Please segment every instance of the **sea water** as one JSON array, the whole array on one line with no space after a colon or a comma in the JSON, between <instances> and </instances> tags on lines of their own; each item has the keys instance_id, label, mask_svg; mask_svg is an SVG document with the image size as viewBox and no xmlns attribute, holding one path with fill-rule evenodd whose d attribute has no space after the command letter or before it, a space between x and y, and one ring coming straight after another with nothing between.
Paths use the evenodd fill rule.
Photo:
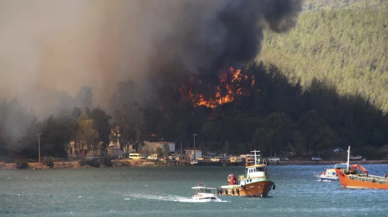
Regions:
<instances>
[{"instance_id":1,"label":"sea water","mask_svg":"<svg viewBox=\"0 0 388 217\"><path fill-rule=\"evenodd\" d=\"M170 216L220 216L224 217L249 216L288 216L302 217L337 216L361 216L384 217L388 216L388 190L367 190L343 189L338 182L318 182L314 175L334 166L335 165L269 165L269 179L275 183L276 187L266 198L258 198L219 196L222 201L218 202L198 203L190 198L196 192L190 188L196 186L201 182L207 187L217 187L227 184L227 176L232 173L238 175L243 173L245 167L204 167L198 166L176 167L141 167L119 168L67 169L37 170L0 170L0 216ZM388 165L363 165L369 170L370 174L381 175L388 172Z\"/></svg>"}]
</instances>

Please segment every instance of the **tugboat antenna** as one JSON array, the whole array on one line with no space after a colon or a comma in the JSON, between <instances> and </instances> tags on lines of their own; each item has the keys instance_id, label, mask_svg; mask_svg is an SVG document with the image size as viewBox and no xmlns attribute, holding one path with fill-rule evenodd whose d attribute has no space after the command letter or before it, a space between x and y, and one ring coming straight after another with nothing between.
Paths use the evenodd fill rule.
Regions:
<instances>
[{"instance_id":1,"label":"tugboat antenna","mask_svg":"<svg viewBox=\"0 0 388 217\"><path fill-rule=\"evenodd\" d=\"M349 171L349 166L350 152L350 147L349 145L348 149L347 153L348 151L347 156L347 171Z\"/></svg>"}]
</instances>

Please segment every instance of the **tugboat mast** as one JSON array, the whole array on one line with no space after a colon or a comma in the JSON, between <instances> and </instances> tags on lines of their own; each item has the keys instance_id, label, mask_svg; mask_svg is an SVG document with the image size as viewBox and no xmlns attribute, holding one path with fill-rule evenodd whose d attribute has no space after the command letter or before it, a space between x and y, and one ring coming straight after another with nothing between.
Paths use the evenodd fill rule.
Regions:
<instances>
[{"instance_id":1,"label":"tugboat mast","mask_svg":"<svg viewBox=\"0 0 388 217\"><path fill-rule=\"evenodd\" d=\"M347 155L347 171L349 171L349 166L350 152L350 147L349 145L347 152L348 152Z\"/></svg>"},{"instance_id":2,"label":"tugboat mast","mask_svg":"<svg viewBox=\"0 0 388 217\"><path fill-rule=\"evenodd\" d=\"M255 160L255 167L257 164L257 155L256 154L257 152L260 153L260 151L257 151L255 150L250 152L254 152Z\"/></svg>"}]
</instances>

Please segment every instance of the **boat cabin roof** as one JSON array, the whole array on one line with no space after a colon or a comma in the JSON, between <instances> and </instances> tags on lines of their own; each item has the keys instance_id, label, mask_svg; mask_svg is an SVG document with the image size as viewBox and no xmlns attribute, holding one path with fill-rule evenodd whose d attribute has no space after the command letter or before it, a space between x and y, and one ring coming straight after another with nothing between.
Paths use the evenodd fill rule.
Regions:
<instances>
[{"instance_id":1,"label":"boat cabin roof","mask_svg":"<svg viewBox=\"0 0 388 217\"><path fill-rule=\"evenodd\" d=\"M335 172L335 169L326 169L326 172Z\"/></svg>"},{"instance_id":2,"label":"boat cabin roof","mask_svg":"<svg viewBox=\"0 0 388 217\"><path fill-rule=\"evenodd\" d=\"M345 163L337 163L339 164L335 164L334 168L342 168L347 166L347 164Z\"/></svg>"},{"instance_id":3,"label":"boat cabin roof","mask_svg":"<svg viewBox=\"0 0 388 217\"><path fill-rule=\"evenodd\" d=\"M264 167L267 165L263 164L258 164L256 165L246 166L246 168L251 168Z\"/></svg>"}]
</instances>

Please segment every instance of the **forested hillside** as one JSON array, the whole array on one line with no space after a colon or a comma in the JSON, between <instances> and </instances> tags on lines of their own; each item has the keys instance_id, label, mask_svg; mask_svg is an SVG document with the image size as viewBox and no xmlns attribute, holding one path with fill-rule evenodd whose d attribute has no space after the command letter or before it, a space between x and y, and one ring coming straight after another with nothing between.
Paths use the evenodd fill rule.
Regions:
<instances>
[{"instance_id":1,"label":"forested hillside","mask_svg":"<svg viewBox=\"0 0 388 217\"><path fill-rule=\"evenodd\" d=\"M386 0L304 0L304 7L303 5L304 10L319 11L317 10L328 9L355 9L374 8L378 8L387 7Z\"/></svg>"},{"instance_id":2,"label":"forested hillside","mask_svg":"<svg viewBox=\"0 0 388 217\"><path fill-rule=\"evenodd\" d=\"M388 112L388 5L388 1L374 0L333 0L329 1L317 0L306 0L304 6L304 11L299 17L297 26L285 34L275 34L267 31L264 39L262 52L259 58L267 64L276 64L286 76L293 82L301 81L302 86L309 86L314 78L328 83L336 87L340 95L359 95L383 111Z\"/></svg>"}]
</instances>

